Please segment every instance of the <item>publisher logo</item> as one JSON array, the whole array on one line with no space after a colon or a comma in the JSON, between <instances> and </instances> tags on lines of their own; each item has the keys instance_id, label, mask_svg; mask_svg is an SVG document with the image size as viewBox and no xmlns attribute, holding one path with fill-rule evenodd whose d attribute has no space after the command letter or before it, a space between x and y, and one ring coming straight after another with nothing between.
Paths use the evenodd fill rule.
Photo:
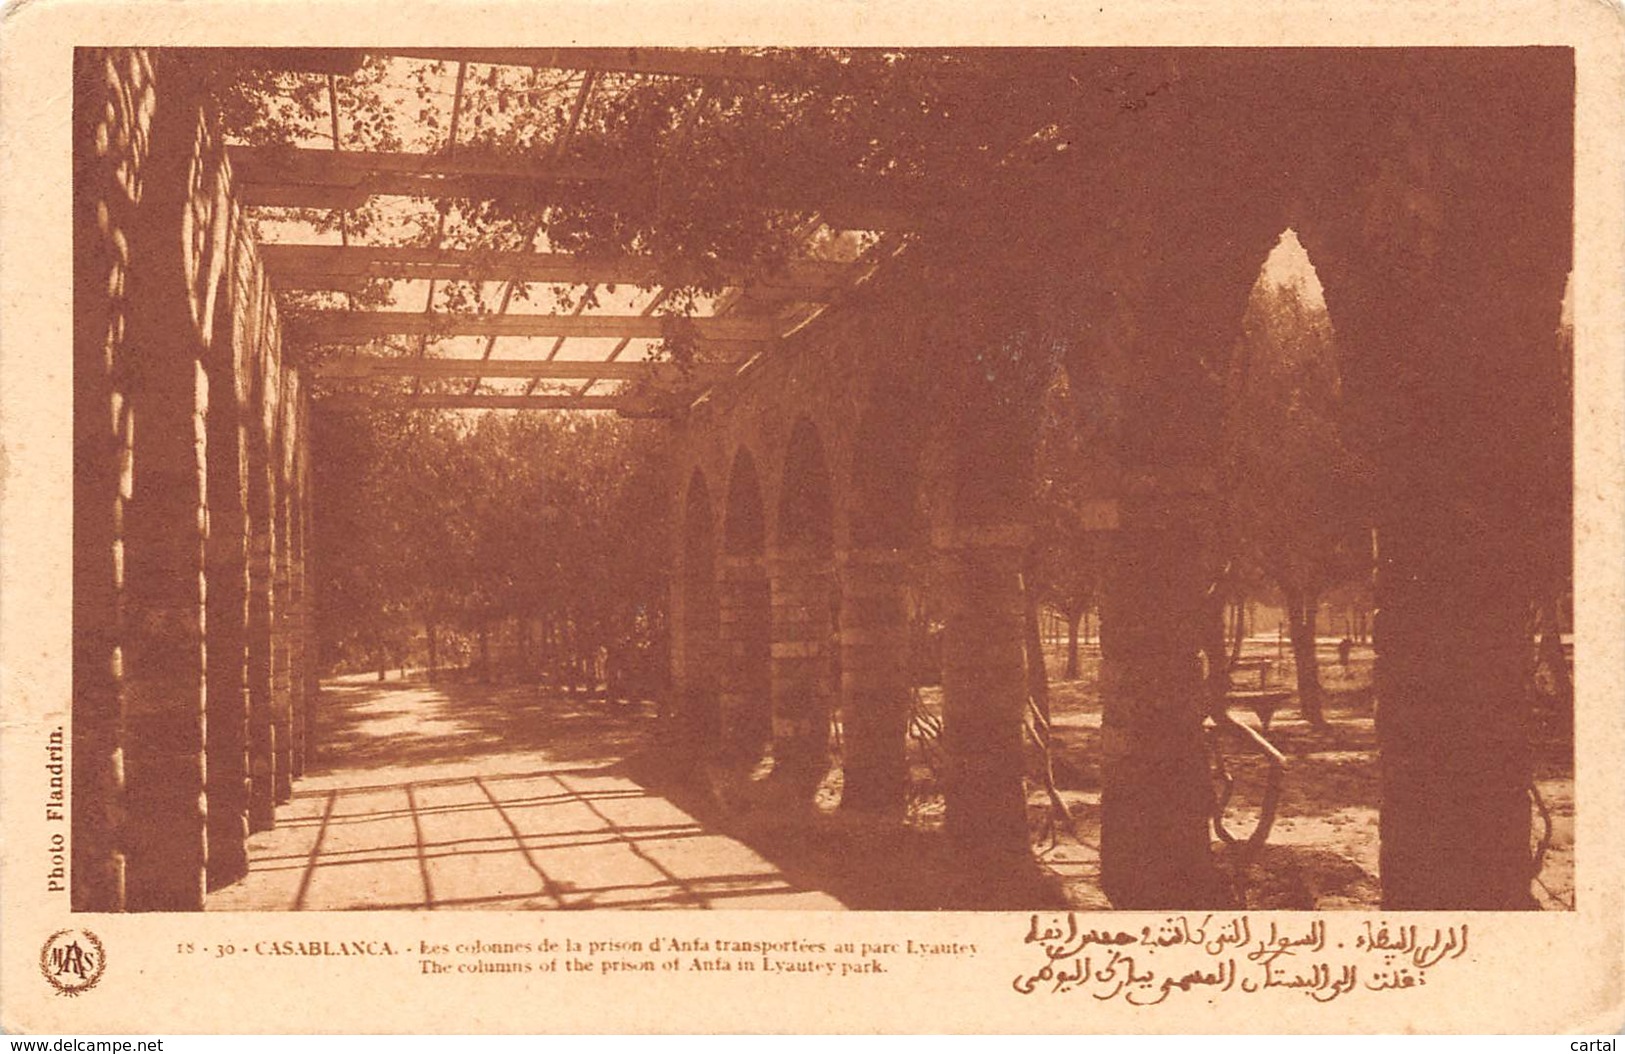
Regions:
<instances>
[{"instance_id":1,"label":"publisher logo","mask_svg":"<svg viewBox=\"0 0 1625 1054\"><path fill-rule=\"evenodd\" d=\"M93 987L101 978L105 963L104 950L98 938L88 930L64 929L56 932L45 942L40 958L40 966L46 980L62 994L74 996Z\"/></svg>"}]
</instances>

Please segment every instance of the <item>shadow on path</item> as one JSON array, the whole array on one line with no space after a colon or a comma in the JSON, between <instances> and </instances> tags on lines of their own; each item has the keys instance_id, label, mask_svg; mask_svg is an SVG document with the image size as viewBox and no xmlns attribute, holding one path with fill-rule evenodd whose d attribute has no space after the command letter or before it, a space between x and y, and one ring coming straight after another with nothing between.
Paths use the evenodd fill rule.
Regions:
<instances>
[{"instance_id":1,"label":"shadow on path","mask_svg":"<svg viewBox=\"0 0 1625 1054\"><path fill-rule=\"evenodd\" d=\"M840 900L787 873L744 844L719 832L630 777L621 757L653 742L656 721L651 709L543 694L537 688L428 684L411 681L380 684L356 678L324 687L319 752L290 801L278 809L278 827L251 837L249 875L210 897L211 911L405 909L765 908L826 910L844 907Z\"/></svg>"}]
</instances>

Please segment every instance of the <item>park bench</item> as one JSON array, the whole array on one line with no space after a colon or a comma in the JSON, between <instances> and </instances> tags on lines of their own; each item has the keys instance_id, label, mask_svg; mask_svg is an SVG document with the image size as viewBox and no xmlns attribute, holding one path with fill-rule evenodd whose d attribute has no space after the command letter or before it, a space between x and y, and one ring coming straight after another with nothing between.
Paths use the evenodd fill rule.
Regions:
<instances>
[{"instance_id":1,"label":"park bench","mask_svg":"<svg viewBox=\"0 0 1625 1054\"><path fill-rule=\"evenodd\" d=\"M1279 802L1287 758L1264 734L1237 720L1224 709L1207 717L1206 728L1213 760L1212 772L1215 784L1213 801L1212 826L1215 835L1227 845L1243 845L1251 851L1264 844L1272 827ZM1225 814L1235 790L1235 778L1229 773L1221 738L1226 735L1239 739L1246 748L1263 756L1268 764L1264 787L1257 812L1258 818L1252 832L1243 839L1232 834L1225 824Z\"/></svg>"},{"instance_id":2,"label":"park bench","mask_svg":"<svg viewBox=\"0 0 1625 1054\"><path fill-rule=\"evenodd\" d=\"M1228 667L1229 683L1227 698L1231 704L1245 705L1258 716L1263 730L1267 733L1274 713L1293 694L1290 690L1270 688L1269 675L1276 661L1268 658L1234 660ZM1256 689L1238 687L1237 680L1239 675L1249 675L1255 672L1258 676Z\"/></svg>"},{"instance_id":3,"label":"park bench","mask_svg":"<svg viewBox=\"0 0 1625 1054\"><path fill-rule=\"evenodd\" d=\"M1263 691L1268 689L1269 674L1274 664L1274 660L1267 658L1243 659L1232 662L1229 667L1229 673L1233 684L1237 675L1257 672L1258 676L1258 690Z\"/></svg>"},{"instance_id":4,"label":"park bench","mask_svg":"<svg viewBox=\"0 0 1625 1054\"><path fill-rule=\"evenodd\" d=\"M1215 784L1212 824L1215 835L1227 845L1241 844L1251 850L1263 845L1272 827L1280 797L1287 758L1266 736L1275 711L1293 695L1292 690L1268 688L1268 676L1274 660L1254 659L1235 662L1229 668L1231 681L1222 703L1206 720ZM1268 766L1256 823L1251 833L1243 839L1230 832L1223 820L1234 791L1235 781L1226 764L1223 740L1226 736L1238 740L1245 750L1257 753L1266 759ZM1232 717L1229 707L1240 704L1247 707L1258 717L1262 732ZM1258 689L1234 687L1235 674L1259 673Z\"/></svg>"}]
</instances>

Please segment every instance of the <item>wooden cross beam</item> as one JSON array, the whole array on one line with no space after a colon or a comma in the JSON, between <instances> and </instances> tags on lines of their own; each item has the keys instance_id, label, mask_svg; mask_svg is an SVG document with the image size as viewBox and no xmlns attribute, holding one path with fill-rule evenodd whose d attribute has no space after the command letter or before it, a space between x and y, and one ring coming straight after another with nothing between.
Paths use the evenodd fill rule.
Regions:
<instances>
[{"instance_id":1,"label":"wooden cross beam","mask_svg":"<svg viewBox=\"0 0 1625 1054\"><path fill-rule=\"evenodd\" d=\"M264 47L260 48L212 48L206 53L216 61L270 69L348 75L358 71L367 55L437 61L706 78L792 83L808 81L810 73L795 63L771 57L712 50L665 48L448 48L333 49Z\"/></svg>"},{"instance_id":2,"label":"wooden cross beam","mask_svg":"<svg viewBox=\"0 0 1625 1054\"><path fill-rule=\"evenodd\" d=\"M313 367L316 379L341 381L397 378L419 376L426 380L452 378L522 378L540 381L576 381L595 378L608 381L647 381L664 384L709 383L730 374L736 367L723 363L695 364L687 370L669 362L483 359L393 358L365 356L350 356L327 360Z\"/></svg>"},{"instance_id":3,"label":"wooden cross beam","mask_svg":"<svg viewBox=\"0 0 1625 1054\"><path fill-rule=\"evenodd\" d=\"M663 274L654 261L622 258L597 260L564 253L464 250L438 250L419 247L384 247L293 244L265 244L258 249L268 272L280 288L344 289L372 277L406 280L510 281L580 285L595 284L646 287L670 283L679 275ZM779 291L806 299L816 299L851 283L860 271L851 265L824 261L792 261L779 269L764 269L748 274L723 274L715 277L721 285L746 285L763 291Z\"/></svg>"},{"instance_id":4,"label":"wooden cross beam","mask_svg":"<svg viewBox=\"0 0 1625 1054\"><path fill-rule=\"evenodd\" d=\"M650 417L673 417L682 404L644 396L608 395L604 396L546 395L519 396L458 393L433 393L414 395L387 393L375 394L334 393L319 396L314 403L317 408L340 411L391 409L463 410L469 409L615 411L625 416Z\"/></svg>"},{"instance_id":5,"label":"wooden cross beam","mask_svg":"<svg viewBox=\"0 0 1625 1054\"><path fill-rule=\"evenodd\" d=\"M419 187L459 177L483 177L495 180L511 179L544 183L626 180L630 174L607 171L600 167L552 158L529 159L468 152L417 153L385 151L340 151L303 147L229 145L228 159L237 182L250 185L284 183L358 187L371 181L379 184L372 193L417 193Z\"/></svg>"},{"instance_id":6,"label":"wooden cross beam","mask_svg":"<svg viewBox=\"0 0 1625 1054\"><path fill-rule=\"evenodd\" d=\"M767 344L778 338L777 328L772 320L699 318L677 320L656 316L594 316L461 314L390 311L359 311L327 310L307 313L290 319L288 325L294 338L313 344L364 343L394 335L451 336L496 334L501 336L633 339L662 339L673 325L691 326L697 339L725 344Z\"/></svg>"},{"instance_id":7,"label":"wooden cross beam","mask_svg":"<svg viewBox=\"0 0 1625 1054\"><path fill-rule=\"evenodd\" d=\"M561 197L565 187L580 188L650 178L634 168L612 169L557 159L530 159L462 151L454 154L344 151L307 148L231 146L227 151L239 200L246 205L344 209L360 208L372 196L508 200L540 205ZM831 225L854 229L883 230L916 226L921 218L948 207L930 197L874 181L836 177L810 181L785 172L782 179L761 184L758 199L740 202L746 207L817 208Z\"/></svg>"},{"instance_id":8,"label":"wooden cross beam","mask_svg":"<svg viewBox=\"0 0 1625 1054\"><path fill-rule=\"evenodd\" d=\"M249 48L224 47L200 49L199 53L220 65L234 65L294 72L348 76L358 71L364 62L366 53L360 49L327 48L273 47Z\"/></svg>"},{"instance_id":9,"label":"wooden cross beam","mask_svg":"<svg viewBox=\"0 0 1625 1054\"><path fill-rule=\"evenodd\" d=\"M803 66L778 58L723 51L669 48L486 48L402 48L374 49L373 54L422 60L552 68L766 82L799 82L809 80L810 73Z\"/></svg>"}]
</instances>

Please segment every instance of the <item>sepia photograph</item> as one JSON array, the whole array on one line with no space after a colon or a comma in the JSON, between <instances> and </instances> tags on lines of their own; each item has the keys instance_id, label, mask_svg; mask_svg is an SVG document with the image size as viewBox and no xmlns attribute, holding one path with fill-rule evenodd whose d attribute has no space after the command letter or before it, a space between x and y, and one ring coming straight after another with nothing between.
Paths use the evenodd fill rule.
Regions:
<instances>
[{"instance_id":1,"label":"sepia photograph","mask_svg":"<svg viewBox=\"0 0 1625 1054\"><path fill-rule=\"evenodd\" d=\"M1539 1030L1619 1026L1621 782L1605 752L1620 745L1619 389L1617 276L1618 192L1585 189L1619 164L1619 99L1587 125L1586 95L1621 80L1621 25L1596 49L1561 31L1515 39L1267 42L1246 34L1043 31L874 39L764 30L763 11L740 32L690 25L644 45L518 21L507 35L413 27L405 45L349 45L355 33L48 21L60 115L51 248L35 262L15 230L39 209L7 190L6 304L54 315L50 351L7 340L6 767L7 1031L1183 1031L1182 1007L1236 1007L1202 1031L1469 1031L1508 1027L1484 980L1520 968L1573 979ZM137 995L215 975L245 994L217 1011ZM39 491L20 421L49 421L53 483ZM518 993L580 1004L540 1021L512 1003Z\"/></svg>"},{"instance_id":2,"label":"sepia photograph","mask_svg":"<svg viewBox=\"0 0 1625 1054\"><path fill-rule=\"evenodd\" d=\"M855 909L1572 909L1572 341L1564 306L1571 264L1573 61L1571 50L1032 49L980 50L430 49L379 51L126 48L75 54L74 905L81 910L686 907Z\"/></svg>"}]
</instances>

